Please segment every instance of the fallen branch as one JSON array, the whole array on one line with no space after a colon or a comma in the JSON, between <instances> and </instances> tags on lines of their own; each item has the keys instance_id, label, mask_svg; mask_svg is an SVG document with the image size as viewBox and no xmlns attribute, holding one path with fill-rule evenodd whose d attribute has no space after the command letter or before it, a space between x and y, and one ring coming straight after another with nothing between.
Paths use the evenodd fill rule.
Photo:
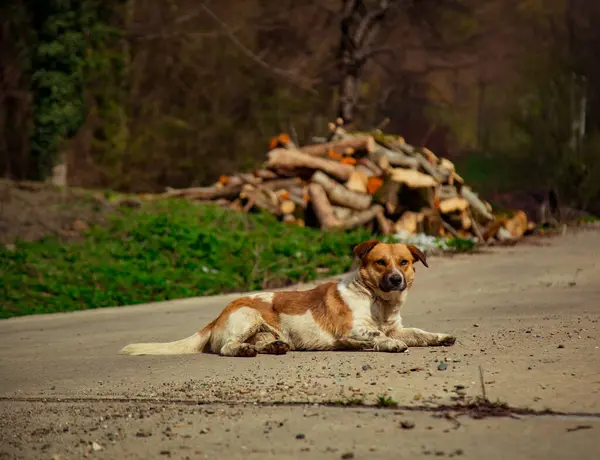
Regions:
<instances>
[{"instance_id":1,"label":"fallen branch","mask_svg":"<svg viewBox=\"0 0 600 460\"><path fill-rule=\"evenodd\" d=\"M432 177L415 170L400 168L395 168L391 170L390 176L391 180L404 184L411 188L434 187L438 185L435 179Z\"/></svg>"}]
</instances>

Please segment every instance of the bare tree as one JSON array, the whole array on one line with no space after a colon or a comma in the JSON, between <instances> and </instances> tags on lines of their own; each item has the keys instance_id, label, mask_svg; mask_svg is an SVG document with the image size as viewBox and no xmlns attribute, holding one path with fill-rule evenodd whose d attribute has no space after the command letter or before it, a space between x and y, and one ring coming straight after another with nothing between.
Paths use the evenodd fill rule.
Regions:
<instances>
[{"instance_id":1,"label":"bare tree","mask_svg":"<svg viewBox=\"0 0 600 460\"><path fill-rule=\"evenodd\" d=\"M382 24L389 13L392 5L400 2L392 0L378 0L374 3L363 0L344 0L340 25L341 33L339 51L339 64L340 76L338 116L342 118L346 124L352 123L355 115L355 110L358 100L362 73L367 60L377 52L375 46Z\"/></svg>"}]
</instances>

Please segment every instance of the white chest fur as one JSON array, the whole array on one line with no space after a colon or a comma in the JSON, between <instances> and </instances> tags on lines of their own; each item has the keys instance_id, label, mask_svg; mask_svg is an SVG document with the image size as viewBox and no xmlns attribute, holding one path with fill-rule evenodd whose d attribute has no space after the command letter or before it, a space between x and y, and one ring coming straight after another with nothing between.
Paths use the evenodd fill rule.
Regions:
<instances>
[{"instance_id":1,"label":"white chest fur","mask_svg":"<svg viewBox=\"0 0 600 460\"><path fill-rule=\"evenodd\" d=\"M356 272L349 275L338 283L338 289L342 298L351 310L353 314L353 327L371 327L383 331L391 327L402 327L401 308L407 297L407 291L390 293L381 298L373 295L370 291L361 284L357 273Z\"/></svg>"}]
</instances>

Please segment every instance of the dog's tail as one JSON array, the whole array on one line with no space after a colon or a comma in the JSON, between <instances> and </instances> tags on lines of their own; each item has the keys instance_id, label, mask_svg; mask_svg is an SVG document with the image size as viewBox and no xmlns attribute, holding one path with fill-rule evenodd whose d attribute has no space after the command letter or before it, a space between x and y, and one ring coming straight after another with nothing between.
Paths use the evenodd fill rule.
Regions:
<instances>
[{"instance_id":1,"label":"dog's tail","mask_svg":"<svg viewBox=\"0 0 600 460\"><path fill-rule=\"evenodd\" d=\"M211 323L201 330L189 337L177 341L165 343L136 343L127 345L119 351L119 354L134 355L177 355L198 353L203 350L210 338L213 324Z\"/></svg>"}]
</instances>

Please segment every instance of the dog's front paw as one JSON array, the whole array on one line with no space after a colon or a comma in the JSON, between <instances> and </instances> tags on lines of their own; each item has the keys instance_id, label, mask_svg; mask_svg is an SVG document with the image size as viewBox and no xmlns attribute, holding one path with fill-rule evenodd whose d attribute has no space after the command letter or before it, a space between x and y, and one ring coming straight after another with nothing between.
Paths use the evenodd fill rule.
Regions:
<instances>
[{"instance_id":1,"label":"dog's front paw","mask_svg":"<svg viewBox=\"0 0 600 460\"><path fill-rule=\"evenodd\" d=\"M454 345L456 341L456 337L451 335L445 334L438 334L438 338L437 343L438 346L450 346Z\"/></svg>"},{"instance_id":2,"label":"dog's front paw","mask_svg":"<svg viewBox=\"0 0 600 460\"><path fill-rule=\"evenodd\" d=\"M375 351L397 353L403 352L409 348L403 341L395 339L383 339L385 340L375 341Z\"/></svg>"},{"instance_id":3,"label":"dog's front paw","mask_svg":"<svg viewBox=\"0 0 600 460\"><path fill-rule=\"evenodd\" d=\"M252 345L246 343L242 343L244 344L241 344L237 351L236 356L241 357L254 357L258 354L256 347Z\"/></svg>"}]
</instances>

